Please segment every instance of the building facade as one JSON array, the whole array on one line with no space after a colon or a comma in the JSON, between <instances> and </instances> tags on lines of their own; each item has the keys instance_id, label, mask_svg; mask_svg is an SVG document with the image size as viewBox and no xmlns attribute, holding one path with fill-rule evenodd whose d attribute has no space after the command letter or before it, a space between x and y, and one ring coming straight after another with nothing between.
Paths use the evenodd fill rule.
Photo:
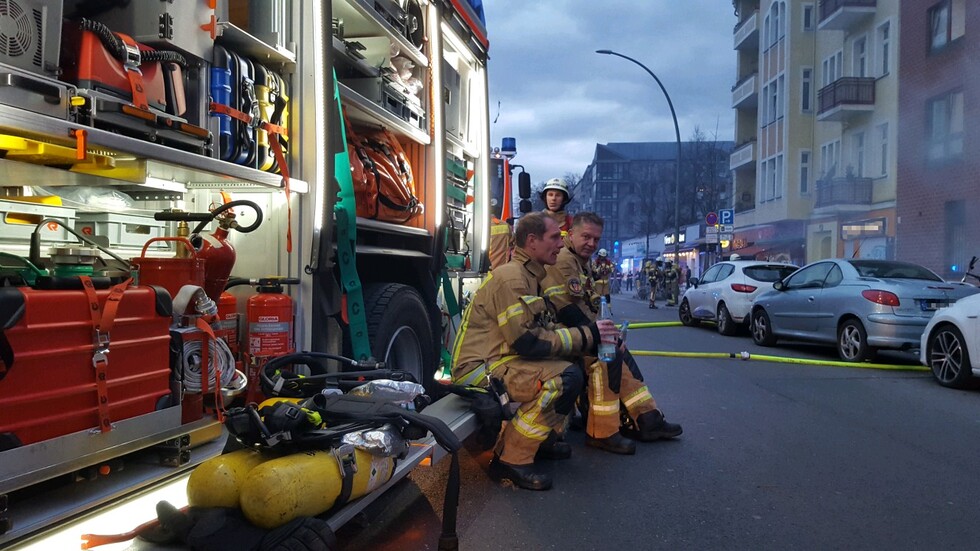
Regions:
<instances>
[{"instance_id":1,"label":"building facade","mask_svg":"<svg viewBox=\"0 0 980 551\"><path fill-rule=\"evenodd\" d=\"M898 3L872 0L734 0L738 21L733 32L738 64L732 100L736 115L735 149L730 158L737 226L731 250L761 258L802 263L830 257L891 258L895 255L896 218L898 82Z\"/></svg>"},{"instance_id":2,"label":"building facade","mask_svg":"<svg viewBox=\"0 0 980 551\"><path fill-rule=\"evenodd\" d=\"M964 124L980 115L980 76L977 59L980 54L980 3L973 0L902 0L901 7L903 26L898 70L902 85L899 108L902 124L898 145L898 229L897 250L900 258L916 261L947 277L960 278L972 255L980 255L970 223L980 211L980 154L980 127Z\"/></svg>"}]
</instances>

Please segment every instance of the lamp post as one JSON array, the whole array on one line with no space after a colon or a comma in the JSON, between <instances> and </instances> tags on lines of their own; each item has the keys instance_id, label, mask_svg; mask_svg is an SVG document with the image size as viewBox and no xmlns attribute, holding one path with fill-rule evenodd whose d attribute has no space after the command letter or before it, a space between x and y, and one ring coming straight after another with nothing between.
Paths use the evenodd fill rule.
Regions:
<instances>
[{"instance_id":1,"label":"lamp post","mask_svg":"<svg viewBox=\"0 0 980 551\"><path fill-rule=\"evenodd\" d=\"M595 51L599 54L618 56L634 63L642 68L654 79L666 98L672 116L675 132L677 150L677 154L675 178L675 190L674 213L675 222L674 245L675 263L679 266L679 237L680 233L679 216L679 197L681 173L681 142L678 123L674 107L670 97L660 79L646 66L642 63L630 57L614 51L605 49ZM647 234L647 254L649 254L649 233L650 229L648 223Z\"/></svg>"}]
</instances>

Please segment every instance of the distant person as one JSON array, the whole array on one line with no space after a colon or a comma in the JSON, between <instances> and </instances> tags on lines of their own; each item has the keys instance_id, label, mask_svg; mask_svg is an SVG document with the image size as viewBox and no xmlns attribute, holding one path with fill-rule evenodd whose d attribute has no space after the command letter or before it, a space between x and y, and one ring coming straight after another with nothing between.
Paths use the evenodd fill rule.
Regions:
<instances>
[{"instance_id":1,"label":"distant person","mask_svg":"<svg viewBox=\"0 0 980 551\"><path fill-rule=\"evenodd\" d=\"M566 208L572 197L568 189L568 185L563 179L557 178L552 178L546 182L546 184L540 193L540 197L545 206L543 212L553 219L559 227L562 236L565 236L571 227L572 220L572 216L566 213Z\"/></svg>"},{"instance_id":2,"label":"distant person","mask_svg":"<svg viewBox=\"0 0 980 551\"><path fill-rule=\"evenodd\" d=\"M595 292L597 296L606 298L607 302L611 304L610 287L610 278L615 269L615 265L608 257L608 251L604 248L598 250L597 257L592 264L594 277Z\"/></svg>"},{"instance_id":3,"label":"distant person","mask_svg":"<svg viewBox=\"0 0 980 551\"><path fill-rule=\"evenodd\" d=\"M624 272L626 291L630 293L633 289L633 281L635 276L635 272L631 271Z\"/></svg>"},{"instance_id":4,"label":"distant person","mask_svg":"<svg viewBox=\"0 0 980 551\"><path fill-rule=\"evenodd\" d=\"M664 283L667 294L666 306L671 307L676 306L678 301L679 289L679 268L673 265L673 261L668 261L665 263L664 274Z\"/></svg>"},{"instance_id":5,"label":"distant person","mask_svg":"<svg viewBox=\"0 0 980 551\"><path fill-rule=\"evenodd\" d=\"M685 272L685 276L684 280L686 289L690 287L690 283L692 272L690 266L687 266Z\"/></svg>"}]
</instances>

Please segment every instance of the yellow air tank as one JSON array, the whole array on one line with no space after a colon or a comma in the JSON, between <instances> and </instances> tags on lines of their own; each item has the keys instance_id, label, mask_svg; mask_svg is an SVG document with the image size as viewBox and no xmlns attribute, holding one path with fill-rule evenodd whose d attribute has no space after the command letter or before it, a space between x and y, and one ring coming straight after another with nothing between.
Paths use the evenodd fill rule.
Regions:
<instances>
[{"instance_id":1,"label":"yellow air tank","mask_svg":"<svg viewBox=\"0 0 980 551\"><path fill-rule=\"evenodd\" d=\"M214 457L198 465L190 475L187 485L188 504L197 507L238 507L240 489L250 471L263 462L277 456L271 455L264 455L257 450L243 449Z\"/></svg>"},{"instance_id":2,"label":"yellow air tank","mask_svg":"<svg viewBox=\"0 0 980 551\"><path fill-rule=\"evenodd\" d=\"M240 506L247 519L257 526L267 529L278 527L296 518L321 514L332 507L340 494L342 487L342 477L337 457L329 451L318 450L293 454L262 463L249 472L241 488ZM350 500L354 499L376 490L391 478L394 468L394 459L389 457L377 457L361 450L355 450L355 461L358 469L354 476Z\"/></svg>"}]
</instances>

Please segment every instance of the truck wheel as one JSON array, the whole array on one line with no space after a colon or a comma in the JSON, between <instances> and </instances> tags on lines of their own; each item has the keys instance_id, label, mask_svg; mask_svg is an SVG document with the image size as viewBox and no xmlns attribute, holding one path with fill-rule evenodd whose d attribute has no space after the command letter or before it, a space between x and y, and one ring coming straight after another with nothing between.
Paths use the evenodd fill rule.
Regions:
<instances>
[{"instance_id":1,"label":"truck wheel","mask_svg":"<svg viewBox=\"0 0 980 551\"><path fill-rule=\"evenodd\" d=\"M368 284L364 291L368 335L374 357L385 362L387 368L407 371L419 382L428 387L432 382L437 354L436 346L429 323L429 317L422 298L416 290L404 284L392 283Z\"/></svg>"}]
</instances>

